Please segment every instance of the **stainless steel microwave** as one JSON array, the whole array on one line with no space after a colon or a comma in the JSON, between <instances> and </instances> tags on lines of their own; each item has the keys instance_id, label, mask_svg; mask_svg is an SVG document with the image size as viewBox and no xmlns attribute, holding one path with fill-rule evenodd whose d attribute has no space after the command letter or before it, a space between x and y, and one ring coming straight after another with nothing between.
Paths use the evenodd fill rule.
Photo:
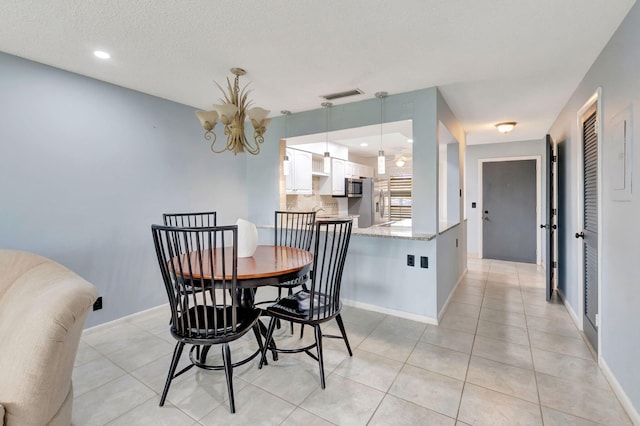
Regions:
<instances>
[{"instance_id":1,"label":"stainless steel microwave","mask_svg":"<svg viewBox=\"0 0 640 426\"><path fill-rule=\"evenodd\" d=\"M345 178L345 197L363 197L363 180L361 179Z\"/></svg>"}]
</instances>

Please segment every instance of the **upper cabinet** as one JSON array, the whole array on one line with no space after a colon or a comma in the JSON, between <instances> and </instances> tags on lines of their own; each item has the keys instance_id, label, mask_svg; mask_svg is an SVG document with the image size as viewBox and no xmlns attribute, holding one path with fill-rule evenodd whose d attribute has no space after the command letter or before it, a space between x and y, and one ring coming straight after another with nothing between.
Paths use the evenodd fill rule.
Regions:
<instances>
[{"instance_id":1,"label":"upper cabinet","mask_svg":"<svg viewBox=\"0 0 640 426\"><path fill-rule=\"evenodd\" d=\"M374 172L373 167L368 166L361 164L350 162L345 162L345 178L361 178L374 177Z\"/></svg>"},{"instance_id":2,"label":"upper cabinet","mask_svg":"<svg viewBox=\"0 0 640 426\"><path fill-rule=\"evenodd\" d=\"M331 194L337 196L345 196L345 182L346 164L347 162L343 160L335 158L332 158L331 175Z\"/></svg>"},{"instance_id":3,"label":"upper cabinet","mask_svg":"<svg viewBox=\"0 0 640 426\"><path fill-rule=\"evenodd\" d=\"M286 152L290 162L290 170L289 175L286 176L286 193L292 195L308 195L312 194L312 153L295 149L287 148Z\"/></svg>"}]
</instances>

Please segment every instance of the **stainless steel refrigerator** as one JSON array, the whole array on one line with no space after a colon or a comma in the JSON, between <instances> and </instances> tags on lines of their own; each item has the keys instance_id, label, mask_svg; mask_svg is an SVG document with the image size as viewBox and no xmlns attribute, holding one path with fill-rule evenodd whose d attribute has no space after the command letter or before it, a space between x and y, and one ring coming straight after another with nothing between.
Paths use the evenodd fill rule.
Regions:
<instances>
[{"instance_id":1,"label":"stainless steel refrigerator","mask_svg":"<svg viewBox=\"0 0 640 426\"><path fill-rule=\"evenodd\" d=\"M352 215L359 215L358 224L358 228L365 228L386 223L390 221L389 209L390 205L388 179L379 179L367 178L363 180L363 195L359 198L352 198L348 200L348 212Z\"/></svg>"}]
</instances>

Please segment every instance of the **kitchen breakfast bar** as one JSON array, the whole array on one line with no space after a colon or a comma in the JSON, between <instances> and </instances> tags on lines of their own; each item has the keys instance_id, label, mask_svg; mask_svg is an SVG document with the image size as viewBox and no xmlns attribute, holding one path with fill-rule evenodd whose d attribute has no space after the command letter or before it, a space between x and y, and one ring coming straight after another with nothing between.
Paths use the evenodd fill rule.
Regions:
<instances>
[{"instance_id":1,"label":"kitchen breakfast bar","mask_svg":"<svg viewBox=\"0 0 640 426\"><path fill-rule=\"evenodd\" d=\"M353 228L350 244L343 275L341 294L343 303L347 305L429 323L437 324L438 313L442 311L448 297L457 282L458 272L453 272L454 282L444 288L438 288L437 248L438 240L456 237L459 231L456 226L445 233L439 234L437 240L435 234L415 232L411 227L397 226L375 226L366 228ZM259 244L271 244L273 237L273 225L258 226Z\"/></svg>"}]
</instances>

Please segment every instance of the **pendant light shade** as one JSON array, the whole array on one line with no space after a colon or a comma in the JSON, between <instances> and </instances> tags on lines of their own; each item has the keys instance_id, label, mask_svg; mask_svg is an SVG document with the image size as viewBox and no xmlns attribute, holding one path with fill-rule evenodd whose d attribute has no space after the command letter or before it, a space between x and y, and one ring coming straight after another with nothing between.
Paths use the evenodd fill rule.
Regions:
<instances>
[{"instance_id":1,"label":"pendant light shade","mask_svg":"<svg viewBox=\"0 0 640 426\"><path fill-rule=\"evenodd\" d=\"M385 174L386 170L385 166L386 160L385 155L383 150L378 151L378 174Z\"/></svg>"},{"instance_id":2,"label":"pendant light shade","mask_svg":"<svg viewBox=\"0 0 640 426\"><path fill-rule=\"evenodd\" d=\"M388 92L378 92L374 94L380 101L380 149L378 153L378 174L382 175L386 173L386 160L382 144L383 135L382 132L382 128L384 121L384 98L388 96Z\"/></svg>"},{"instance_id":3,"label":"pendant light shade","mask_svg":"<svg viewBox=\"0 0 640 426\"><path fill-rule=\"evenodd\" d=\"M323 163L323 172L327 174L331 173L331 159L329 150L328 145L329 118L329 108L333 106L331 102L325 102L320 105L326 109L325 118L326 130L325 143L325 149Z\"/></svg>"},{"instance_id":4,"label":"pendant light shade","mask_svg":"<svg viewBox=\"0 0 640 426\"><path fill-rule=\"evenodd\" d=\"M285 154L284 156L282 165L283 167L283 175L287 177L290 173L290 167L289 158L285 150ZM289 116L292 112L288 110L282 110L281 113L286 116L285 117L285 141L288 136L288 124Z\"/></svg>"},{"instance_id":5,"label":"pendant light shade","mask_svg":"<svg viewBox=\"0 0 640 426\"><path fill-rule=\"evenodd\" d=\"M330 154L327 150L327 152L324 152L323 169L324 173L329 174L331 171L331 159Z\"/></svg>"}]
</instances>

